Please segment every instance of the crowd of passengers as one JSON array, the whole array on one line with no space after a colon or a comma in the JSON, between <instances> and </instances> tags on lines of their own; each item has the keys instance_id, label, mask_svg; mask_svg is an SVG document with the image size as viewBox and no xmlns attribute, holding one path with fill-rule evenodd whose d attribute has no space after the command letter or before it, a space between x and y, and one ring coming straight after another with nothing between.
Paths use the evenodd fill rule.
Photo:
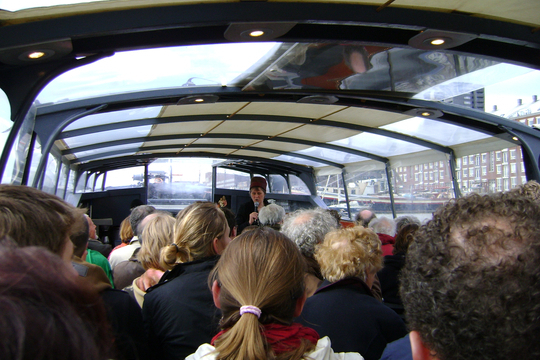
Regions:
<instances>
[{"instance_id":1,"label":"crowd of passengers","mask_svg":"<svg viewBox=\"0 0 540 360\"><path fill-rule=\"evenodd\" d=\"M194 202L175 216L147 205L135 203L120 228L121 244L111 249L97 240L96 227L84 209L76 208L54 196L27 186L0 185L0 358L5 360L68 359L95 360L118 359L260 360L403 359L425 360L432 359L539 359L540 351L540 185L534 181L505 193L468 196L450 201L435 212L432 219L423 225L415 217L381 218L368 208L359 212L354 226L344 227L336 213L320 208L300 210L290 214L265 199L266 180L255 177L251 184L251 202L243 205L236 217L231 210L210 202Z\"/></svg>"}]
</instances>

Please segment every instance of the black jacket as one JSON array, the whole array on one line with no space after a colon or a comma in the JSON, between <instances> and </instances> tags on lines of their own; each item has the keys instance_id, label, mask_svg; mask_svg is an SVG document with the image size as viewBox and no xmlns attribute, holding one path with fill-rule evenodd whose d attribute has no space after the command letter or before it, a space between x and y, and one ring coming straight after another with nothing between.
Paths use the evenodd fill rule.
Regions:
<instances>
[{"instance_id":1,"label":"black jacket","mask_svg":"<svg viewBox=\"0 0 540 360\"><path fill-rule=\"evenodd\" d=\"M250 225L249 222L249 215L256 210L253 201L251 200L243 204L242 204L238 210L236 217L236 223L238 227L237 231L238 236L246 227ZM264 199L264 206L267 206L269 203L267 199Z\"/></svg>"},{"instance_id":2,"label":"black jacket","mask_svg":"<svg viewBox=\"0 0 540 360\"><path fill-rule=\"evenodd\" d=\"M405 253L399 253L394 255L389 255L384 257L384 266L382 270L378 272L379 281L380 281L383 298L383 301L397 312L401 314L403 313L403 305L399 293L399 275L405 263ZM397 310L401 308L401 312Z\"/></svg>"},{"instance_id":3,"label":"black jacket","mask_svg":"<svg viewBox=\"0 0 540 360\"><path fill-rule=\"evenodd\" d=\"M336 352L359 352L367 360L378 360L382 354L387 344L408 334L404 323L396 313L374 298L368 286L358 278L348 278L334 283L326 281L318 288L314 295L308 298L301 315L296 321L316 330L321 337L329 335L332 345L332 349Z\"/></svg>"},{"instance_id":4,"label":"black jacket","mask_svg":"<svg viewBox=\"0 0 540 360\"><path fill-rule=\"evenodd\" d=\"M147 290L142 310L145 328L149 344L155 359L182 359L195 352L201 344L210 342L212 338L219 330L219 320L222 314L214 305L211 291L208 285L208 276L220 257L214 256L191 262L177 265L173 270L164 274L159 284Z\"/></svg>"}]
</instances>

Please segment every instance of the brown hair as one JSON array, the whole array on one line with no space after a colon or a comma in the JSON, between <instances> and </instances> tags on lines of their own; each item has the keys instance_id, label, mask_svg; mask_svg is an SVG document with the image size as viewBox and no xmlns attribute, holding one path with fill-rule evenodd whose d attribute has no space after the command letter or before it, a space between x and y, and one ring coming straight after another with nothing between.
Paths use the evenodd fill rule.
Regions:
<instances>
[{"instance_id":1,"label":"brown hair","mask_svg":"<svg viewBox=\"0 0 540 360\"><path fill-rule=\"evenodd\" d=\"M367 275L377 272L382 268L382 258L381 243L377 235L370 229L363 228L362 226L355 226L336 230L327 234L323 243L318 246L315 254L315 258L321 266L321 272L324 278L331 282L335 282L350 277L359 277L366 280Z\"/></svg>"},{"instance_id":2,"label":"brown hair","mask_svg":"<svg viewBox=\"0 0 540 360\"><path fill-rule=\"evenodd\" d=\"M61 253L68 239L81 225L81 218L86 210L79 209L65 202L56 196L31 187L2 184L0 188L0 239L8 236L20 246L43 246L57 254Z\"/></svg>"},{"instance_id":3,"label":"brown hair","mask_svg":"<svg viewBox=\"0 0 540 360\"><path fill-rule=\"evenodd\" d=\"M240 235L227 246L210 277L210 282L217 280L221 288L220 301L223 316L220 327L228 330L215 341L218 360L240 359L265 360L270 358L283 359L301 359L304 353L312 350L316 346L307 340L302 340L301 345L294 351L275 356L261 333L260 325L274 323L288 325L292 323L297 299L303 295L305 266L301 253L295 244L283 234L268 228L261 228ZM262 312L260 318L253 316L241 316L238 309L246 304L258 307Z\"/></svg>"},{"instance_id":4,"label":"brown hair","mask_svg":"<svg viewBox=\"0 0 540 360\"><path fill-rule=\"evenodd\" d=\"M110 329L104 306L99 295L70 271L67 265L57 256L41 247L30 246L21 248L4 239L0 245L0 321L0 347L3 359L103 360L113 358Z\"/></svg>"},{"instance_id":5,"label":"brown hair","mask_svg":"<svg viewBox=\"0 0 540 360\"><path fill-rule=\"evenodd\" d=\"M214 238L222 238L225 234L227 226L227 222L224 214L213 202L197 202L190 205L177 214L174 232L174 239L172 244L161 249L160 263L163 269L172 269L176 264L201 259L205 257L216 255L213 245Z\"/></svg>"},{"instance_id":6,"label":"brown hair","mask_svg":"<svg viewBox=\"0 0 540 360\"><path fill-rule=\"evenodd\" d=\"M120 236L122 243L129 244L134 235L129 219L131 218L128 216L121 222L120 227Z\"/></svg>"},{"instance_id":7,"label":"brown hair","mask_svg":"<svg viewBox=\"0 0 540 360\"><path fill-rule=\"evenodd\" d=\"M145 225L141 235L141 247L137 257L139 261L145 270L152 268L156 269L165 270L161 267L159 259L161 249L167 245L171 244L173 236L175 220L172 215L159 212Z\"/></svg>"},{"instance_id":8,"label":"brown hair","mask_svg":"<svg viewBox=\"0 0 540 360\"><path fill-rule=\"evenodd\" d=\"M395 246L394 244L393 254L403 253L407 252L409 246L413 240L414 233L421 227L417 224L407 224L402 227L398 232L395 239Z\"/></svg>"}]
</instances>

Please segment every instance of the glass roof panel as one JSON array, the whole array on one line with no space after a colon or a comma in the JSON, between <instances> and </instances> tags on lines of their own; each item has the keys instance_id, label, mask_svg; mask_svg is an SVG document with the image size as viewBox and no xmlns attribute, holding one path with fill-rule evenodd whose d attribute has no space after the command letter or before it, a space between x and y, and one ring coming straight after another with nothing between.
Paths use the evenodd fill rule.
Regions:
<instances>
[{"instance_id":1,"label":"glass roof panel","mask_svg":"<svg viewBox=\"0 0 540 360\"><path fill-rule=\"evenodd\" d=\"M77 147L84 146L96 143L97 138L99 143L117 140L126 139L144 136L147 136L153 126L138 126L140 127L127 128L89 134L63 139L66 144L71 148L75 148Z\"/></svg>"},{"instance_id":2,"label":"glass roof panel","mask_svg":"<svg viewBox=\"0 0 540 360\"><path fill-rule=\"evenodd\" d=\"M413 136L446 146L449 146L486 138L491 136L476 131L454 125L449 124L434 120L417 117L405 120L383 126L381 128Z\"/></svg>"},{"instance_id":3,"label":"glass roof panel","mask_svg":"<svg viewBox=\"0 0 540 360\"><path fill-rule=\"evenodd\" d=\"M327 166L327 164L313 161L307 160L306 159L288 155L282 155L272 158L274 160L282 161L296 164L309 166L316 167L320 167Z\"/></svg>"},{"instance_id":4,"label":"glass roof panel","mask_svg":"<svg viewBox=\"0 0 540 360\"><path fill-rule=\"evenodd\" d=\"M86 116L70 124L64 131L77 130L75 129L87 128L99 125L135 120L151 118L156 118L159 114L163 106L155 106L157 107L140 108L111 112Z\"/></svg>"},{"instance_id":5,"label":"glass roof panel","mask_svg":"<svg viewBox=\"0 0 540 360\"><path fill-rule=\"evenodd\" d=\"M136 149L132 152L137 152L139 147L144 143L134 143L132 144L128 144L124 145L107 147L99 148L87 151L77 152L74 155L78 158L82 158L87 156L96 155L107 153L111 153L116 152L123 150L129 150Z\"/></svg>"},{"instance_id":6,"label":"glass roof panel","mask_svg":"<svg viewBox=\"0 0 540 360\"><path fill-rule=\"evenodd\" d=\"M11 11L16 11L33 8L40 7L44 7L62 5L69 5L74 4L95 2L106 1L111 1L109 0L0 0L0 9Z\"/></svg>"},{"instance_id":7,"label":"glass roof panel","mask_svg":"<svg viewBox=\"0 0 540 360\"><path fill-rule=\"evenodd\" d=\"M344 152L324 148L320 147L313 147L295 152L301 154L310 156L338 163L343 164L368 160L370 159L363 157Z\"/></svg>"},{"instance_id":8,"label":"glass roof panel","mask_svg":"<svg viewBox=\"0 0 540 360\"><path fill-rule=\"evenodd\" d=\"M429 149L422 146L412 143L374 134L370 133L363 133L349 138L330 142L333 144L352 148L353 149L364 151L386 157L418 152Z\"/></svg>"},{"instance_id":9,"label":"glass roof panel","mask_svg":"<svg viewBox=\"0 0 540 360\"><path fill-rule=\"evenodd\" d=\"M234 85L236 78L240 77L259 62L266 61L266 57L275 53L280 46L273 43L233 43L225 44L186 46L119 52L112 56L67 72L54 79L39 95L38 99L41 104L62 102L99 96L139 91L181 87Z\"/></svg>"}]
</instances>

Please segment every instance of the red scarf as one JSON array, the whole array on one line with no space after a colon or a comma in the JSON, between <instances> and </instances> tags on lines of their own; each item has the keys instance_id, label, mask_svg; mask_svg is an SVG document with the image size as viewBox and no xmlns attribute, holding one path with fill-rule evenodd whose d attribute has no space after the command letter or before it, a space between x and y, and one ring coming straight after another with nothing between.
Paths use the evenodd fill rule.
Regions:
<instances>
[{"instance_id":1,"label":"red scarf","mask_svg":"<svg viewBox=\"0 0 540 360\"><path fill-rule=\"evenodd\" d=\"M319 338L318 334L314 329L295 323L289 326L271 323L271 324L263 325L264 329L263 335L266 337L266 340L276 355L294 350L299 347L302 339L305 339L316 345ZM225 333L228 329L220 331L212 340L210 344L214 345L215 340Z\"/></svg>"}]
</instances>

